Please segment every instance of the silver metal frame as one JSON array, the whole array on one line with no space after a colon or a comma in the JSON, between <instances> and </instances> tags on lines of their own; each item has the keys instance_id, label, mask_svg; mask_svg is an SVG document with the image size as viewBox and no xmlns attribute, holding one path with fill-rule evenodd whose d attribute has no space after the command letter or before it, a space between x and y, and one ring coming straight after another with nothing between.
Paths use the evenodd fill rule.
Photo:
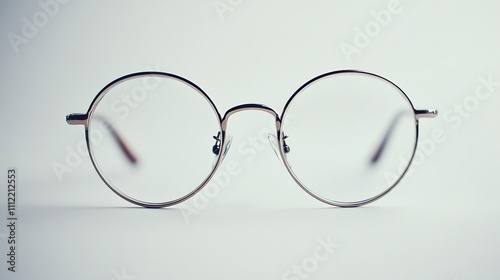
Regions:
<instances>
[{"instance_id":1,"label":"silver metal frame","mask_svg":"<svg viewBox=\"0 0 500 280\"><path fill-rule=\"evenodd\" d=\"M395 88L407 102L412 109L414 114L416 135L410 160L409 161L403 172L395 183L383 192L375 196L360 201L346 202L341 202L325 198L316 194L307 188L300 180L293 171L286 159L286 156L283 149L284 141L283 137L278 139L280 142L280 155L288 171L298 185L306 192L318 200L330 205L341 207L358 207L375 201L386 195L388 193L401 181L409 168L416 152L419 134L419 118L435 118L438 114L437 110L416 110L411 101L401 88L389 80L379 75L368 72L356 70L340 70L338 71L329 72L318 76L310 80L300 87L291 97L285 105L280 119L284 119L288 108L295 97L308 87L319 80L333 75L350 73L348 74L367 75L385 81Z\"/></svg>"},{"instance_id":2,"label":"silver metal frame","mask_svg":"<svg viewBox=\"0 0 500 280\"><path fill-rule=\"evenodd\" d=\"M227 151L228 142L226 138L226 131L229 118L240 111L256 110L268 113L274 117L276 126L276 134L279 146L279 154L286 168L297 184L306 192L313 197L321 201L330 205L342 207L356 207L370 203L382 197L391 191L401 180L404 176L412 162L417 146L419 131L418 127L420 118L433 118L437 116L437 110L416 110L408 97L397 85L385 78L376 74L357 70L339 70L320 75L310 80L296 90L286 103L283 109L281 116L273 109L265 105L252 103L239 105L231 108L222 117L214 103L206 93L198 86L185 78L172 74L168 73L152 71L133 73L116 79L105 86L94 98L85 114L71 114L66 116L67 123L71 125L83 125L85 128L85 136L90 158L94 167L101 178L111 190L124 199L132 203L143 207L152 208L158 208L171 206L182 202L190 198L200 191L210 180L214 175L224 158L225 152L220 151ZM282 121L286 115L287 109L295 97L303 91L304 89L323 78L339 74L348 74L367 75L388 82L399 91L402 97L406 100L413 110L415 121L416 136L413 151L410 160L403 173L397 181L385 191L373 197L361 201L347 202L341 202L330 200L315 194L306 187L298 178L294 173L287 160L286 155L288 151L285 141L286 137L282 131ZM93 117L95 109L101 100L112 86L138 76L148 76L146 75L161 76L171 78L184 83L200 93L208 102L214 111L219 122L220 126L220 135L216 138L220 143L219 152L216 155L216 161L210 174L194 190L182 197L171 201L156 203L137 200L125 194L108 182L95 161L89 137L89 120ZM113 136L124 152L128 153L124 140L120 138L119 134L114 131ZM131 155L126 155L129 159Z\"/></svg>"}]
</instances>

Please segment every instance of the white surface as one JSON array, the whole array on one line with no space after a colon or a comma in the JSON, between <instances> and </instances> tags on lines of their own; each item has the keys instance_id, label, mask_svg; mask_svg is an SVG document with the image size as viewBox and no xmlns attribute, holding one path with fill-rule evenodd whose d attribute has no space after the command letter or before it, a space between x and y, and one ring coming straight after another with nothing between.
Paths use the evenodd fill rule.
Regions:
<instances>
[{"instance_id":1,"label":"white surface","mask_svg":"<svg viewBox=\"0 0 500 280\"><path fill-rule=\"evenodd\" d=\"M31 19L41 8L38 3L2 1L0 5L1 63L0 72L0 174L5 174L8 167L17 167L19 176L18 203L18 273L7 272L5 260L0 262L0 279L281 279L293 265L311 261L320 239L330 238L339 246L307 277L313 279L498 279L500 222L498 218L500 134L499 124L500 86L463 117L449 111L457 104L470 101L483 76L500 82L500 49L498 1L401 1L398 11L371 41L348 61L339 47L343 42L352 44L356 26L363 29L374 19L370 12L386 9L389 1L372 1L365 3L338 1L140 1L74 1L59 6L59 10L16 54L7 36L11 32L22 34L23 17ZM67 113L85 112L96 93L109 81L130 72L154 69L180 74L201 86L212 98L221 112L241 103L262 102L280 111L292 92L309 79L324 72L345 68L363 69L386 76L404 89L418 108L438 108L441 114L437 120L421 120L421 142L430 140L435 128L446 135L415 167L413 172L390 194L374 204L357 209L332 208L315 201L295 184L267 144L253 154L242 153L271 121L264 113L252 112L235 115L229 123L234 145L214 181L221 190L199 213L186 219L183 211L200 204L204 196L200 195L171 209L155 210L137 208L123 201L106 188L93 169L88 156L77 157L71 172L63 174L61 182L53 170L54 161L66 165L67 149L76 149L83 139L83 127L67 126L64 118ZM213 3L232 3L232 9L219 18ZM6 185L2 182L0 194L2 225L5 220ZM225 184L223 174L230 163L240 171ZM0 231L1 260L5 258L7 228Z\"/></svg>"}]
</instances>

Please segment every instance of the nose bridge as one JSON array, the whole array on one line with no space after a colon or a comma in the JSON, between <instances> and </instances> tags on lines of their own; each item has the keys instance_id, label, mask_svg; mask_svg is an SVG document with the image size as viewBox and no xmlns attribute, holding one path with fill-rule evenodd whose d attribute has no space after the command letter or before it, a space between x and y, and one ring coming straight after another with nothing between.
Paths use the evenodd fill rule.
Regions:
<instances>
[{"instance_id":1,"label":"nose bridge","mask_svg":"<svg viewBox=\"0 0 500 280\"><path fill-rule=\"evenodd\" d=\"M225 131L227 127L227 123L230 116L239 112L244 111L248 111L252 110L261 111L271 114L274 118L276 123L276 128L278 132L281 130L281 120L278 114L273 109L268 106L262 104L258 104L250 103L248 104L244 104L233 107L227 111L222 119L222 130Z\"/></svg>"}]
</instances>

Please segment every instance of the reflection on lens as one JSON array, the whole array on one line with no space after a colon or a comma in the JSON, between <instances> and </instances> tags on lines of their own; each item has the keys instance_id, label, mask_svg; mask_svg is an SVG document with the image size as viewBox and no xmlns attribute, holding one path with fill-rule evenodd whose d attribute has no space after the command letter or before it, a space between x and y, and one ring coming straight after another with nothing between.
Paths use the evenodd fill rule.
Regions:
<instances>
[{"instance_id":1,"label":"reflection on lens","mask_svg":"<svg viewBox=\"0 0 500 280\"><path fill-rule=\"evenodd\" d=\"M149 74L129 77L107 88L98 102L94 104L94 110L90 117L89 128L89 140L92 158L99 173L112 189L132 200L150 203L165 203L182 198L197 188L213 171L214 154L212 150L216 136L220 130L220 123L215 109L203 94L190 85L174 77L157 74Z\"/></svg>"},{"instance_id":2,"label":"reflection on lens","mask_svg":"<svg viewBox=\"0 0 500 280\"><path fill-rule=\"evenodd\" d=\"M416 145L416 122L412 105L404 93L397 87L385 79L368 73L338 72L315 80L295 95L286 108L283 118L283 132L287 136L286 143L290 148L290 152L286 154L286 160L291 173L302 186L317 196L332 203L345 206L369 200L391 189L405 172L408 167ZM293 120L288 120L289 116L293 116Z\"/></svg>"}]
</instances>

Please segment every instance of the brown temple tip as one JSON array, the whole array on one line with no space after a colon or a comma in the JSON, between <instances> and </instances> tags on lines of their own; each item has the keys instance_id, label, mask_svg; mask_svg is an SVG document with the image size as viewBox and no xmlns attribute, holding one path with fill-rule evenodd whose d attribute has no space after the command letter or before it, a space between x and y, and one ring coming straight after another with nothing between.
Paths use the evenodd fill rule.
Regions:
<instances>
[{"instance_id":1,"label":"brown temple tip","mask_svg":"<svg viewBox=\"0 0 500 280\"><path fill-rule=\"evenodd\" d=\"M372 157L370 161L371 164L376 164L379 159L382 153L383 149L383 148L385 145L385 140L382 145L380 145Z\"/></svg>"},{"instance_id":2,"label":"brown temple tip","mask_svg":"<svg viewBox=\"0 0 500 280\"><path fill-rule=\"evenodd\" d=\"M393 118L390 124L383 137L381 142L373 155L370 160L370 164L373 165L377 163L382 155L388 142L390 137L393 133L394 128L395 129L396 125L401 118L404 114L404 112L400 111Z\"/></svg>"},{"instance_id":3,"label":"brown temple tip","mask_svg":"<svg viewBox=\"0 0 500 280\"><path fill-rule=\"evenodd\" d=\"M129 162L133 164L137 164L138 161L136 156L125 142L118 132L113 126L113 125L110 121L109 122L105 116L98 116L100 115L94 116L94 117L102 121L111 134L123 153L124 153Z\"/></svg>"},{"instance_id":4,"label":"brown temple tip","mask_svg":"<svg viewBox=\"0 0 500 280\"><path fill-rule=\"evenodd\" d=\"M136 164L137 162L137 158L133 153L129 147L124 143L122 139L115 134L116 137L115 137L120 147L129 161L133 164Z\"/></svg>"}]
</instances>

